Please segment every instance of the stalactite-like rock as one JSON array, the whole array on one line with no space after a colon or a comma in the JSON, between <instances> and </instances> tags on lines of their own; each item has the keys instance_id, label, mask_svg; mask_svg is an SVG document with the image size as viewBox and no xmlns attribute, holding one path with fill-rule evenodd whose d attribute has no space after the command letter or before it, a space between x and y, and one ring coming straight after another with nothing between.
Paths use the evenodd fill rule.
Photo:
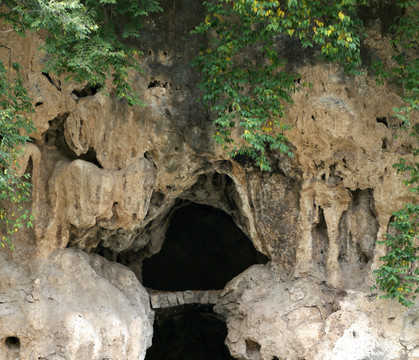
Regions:
<instances>
[{"instance_id":1,"label":"stalactite-like rock","mask_svg":"<svg viewBox=\"0 0 419 360\"><path fill-rule=\"evenodd\" d=\"M191 289L159 296L150 288L151 302L159 310L196 304L215 307L217 317L225 319L228 331L226 343L233 357L246 360L301 359L419 359L418 330L418 305L408 311L392 301L376 300L376 294L371 295L372 275L385 249L374 244L387 232L391 214L412 198L393 166L401 156L413 160L412 139L404 134L391 109L401 103L401 89L390 83L379 87L368 73L355 78L347 76L338 67L310 60L295 64L303 81L314 85L292 95L294 102L284 119L292 128L288 135L295 157L291 159L273 151L269 153L273 172L264 174L248 159L240 156L233 159L213 141L213 115L197 102L199 74L189 66L202 40L189 32L204 16L201 1L179 2L163 0L164 13L153 18L139 40L132 42L145 53L140 59L145 74L132 74L135 87L147 104L144 108L131 108L123 101L116 99L112 91L107 96L90 84L69 82L41 71L45 55L37 50L43 39L31 33L23 40L13 33L2 34L2 43L12 49L12 60L22 63L25 82L36 108L32 118L37 129L20 160L20 171L32 170L33 195L30 203L36 219L34 229L23 229L13 236L14 250L0 248L0 360L13 359L142 360L152 341L153 311L150 307L150 297L142 285L143 261L161 251L176 210L192 203L213 207L227 213L232 226L237 226L255 248L269 259L269 263L255 265L228 282L217 299L217 289ZM365 51L387 54L391 51L385 39L371 28ZM233 261L238 255L233 249L226 259ZM203 318L216 316L210 311Z\"/></svg>"}]
</instances>

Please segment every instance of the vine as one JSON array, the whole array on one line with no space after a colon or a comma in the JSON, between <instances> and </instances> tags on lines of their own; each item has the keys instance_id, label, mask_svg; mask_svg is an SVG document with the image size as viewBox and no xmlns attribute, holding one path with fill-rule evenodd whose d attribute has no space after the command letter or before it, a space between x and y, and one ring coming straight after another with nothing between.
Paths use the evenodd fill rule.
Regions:
<instances>
[{"instance_id":1,"label":"vine","mask_svg":"<svg viewBox=\"0 0 419 360\"><path fill-rule=\"evenodd\" d=\"M371 289L378 289L385 293L379 297L395 299L406 307L412 307L419 291L419 252L418 233L419 207L416 196L419 192L419 163L415 161L411 163L402 157L399 163L393 165L398 172L405 174L407 178L403 182L409 189L413 196L413 202L405 205L403 209L393 213L394 219L390 224L397 235L386 234L386 240L376 242L387 247L387 254L381 257L381 266L374 271L376 283ZM394 109L395 115L402 121L405 128L411 130L410 136L419 139L419 124L411 119L412 114L417 116L419 112L419 59L418 55L419 23L419 9L416 1L402 0L397 3L404 10L404 14L392 28L394 34L391 42L396 53L393 57L395 65L386 71L381 63L376 65L379 81L383 82L386 78L395 77L404 89L404 105ZM419 153L419 149L417 146L413 152L415 159Z\"/></svg>"},{"instance_id":2,"label":"vine","mask_svg":"<svg viewBox=\"0 0 419 360\"><path fill-rule=\"evenodd\" d=\"M132 70L143 72L135 58L140 52L124 44L124 39L140 36L145 16L151 13L162 11L156 0L139 1L135 0L88 0L84 1L76 0L61 1L31 0L22 1L12 0L6 0L1 3L10 10L0 14L0 19L12 25L15 31L24 36L26 31L38 31L42 29L47 31L47 37L42 48L48 55L48 60L43 72L53 72L59 75L67 74L68 78L78 81L86 81L96 87L103 87L108 77L112 78L118 98L125 98L131 106L136 105L144 105L128 79L128 72Z\"/></svg>"},{"instance_id":3,"label":"vine","mask_svg":"<svg viewBox=\"0 0 419 360\"><path fill-rule=\"evenodd\" d=\"M93 86L104 89L107 78L112 77L114 87L118 98L126 100L130 106L145 105L134 90L128 77L128 73L133 70L141 72L136 57L140 52L125 45L125 39L139 36L142 28L144 17L153 12L162 11L156 0L139 1L135 0L88 0L84 1L76 0L61 1L41 0L3 0L0 21L10 25L10 29L1 33L16 32L24 37L28 31L47 30L45 42L41 49L47 53L47 62L43 71L67 76L77 81L87 81ZM9 64L5 65L0 60L0 230L0 246L12 246L10 236L26 225L32 227L33 217L22 204L30 200L31 185L28 181L30 174L19 176L17 171L18 159L25 144L29 139L28 135L34 130L33 124L27 114L34 110L22 81L18 64L11 64L11 54L9 49Z\"/></svg>"},{"instance_id":4,"label":"vine","mask_svg":"<svg viewBox=\"0 0 419 360\"><path fill-rule=\"evenodd\" d=\"M369 1L346 0L333 2L320 0L310 1L213 0L204 2L208 11L206 18L196 29L194 33L205 34L209 37L209 46L202 48L194 63L203 72L200 87L203 91L203 100L215 114L215 141L227 149L232 157L240 154L250 156L262 170L270 170L267 149L277 149L292 156L285 133L290 127L283 121L286 105L292 103L291 93L298 90L296 79L300 79L300 74L290 71L285 60L279 54L278 43L289 37L300 43L303 48L314 47L320 57L341 63L348 74L357 74L361 65L360 44L363 25L357 14L357 6L369 5ZM394 214L394 220L389 224L397 230L397 236L388 235L385 240L377 242L387 246L388 252L382 259L382 266L375 272L377 288L385 293L382 297L395 298L404 305L411 306L418 290L419 280L417 248L414 244L417 239L418 206L412 202ZM381 64L375 64L377 79L382 82L389 77L396 78L405 90L405 105L394 110L395 114L407 127L411 125L411 114L417 114L419 105L418 96L419 65L418 54L418 22L419 16L417 2L409 0L399 0L398 5L404 10L404 14L392 28L393 36L391 43L397 54L393 58L395 65L386 72ZM406 182L414 193L419 192L419 163L408 164L403 159L395 166L398 172L407 173L411 176ZM419 125L412 125L412 136L419 137ZM415 156L419 153L416 148Z\"/></svg>"},{"instance_id":5,"label":"vine","mask_svg":"<svg viewBox=\"0 0 419 360\"><path fill-rule=\"evenodd\" d=\"M368 0L344 0L338 1L316 0L214 0L204 2L208 12L205 20L194 30L195 34L207 34L210 38L208 46L202 48L194 63L202 72L203 101L216 114L214 139L232 155L249 155L262 170L271 170L267 150L274 149L292 156L285 133L290 127L283 121L286 106L292 103L291 94L308 83L298 84L300 77L280 55L278 43L287 38L299 43L303 48L313 48L321 58L341 63L347 73L358 74L361 63L360 43L364 32L362 22L357 15L357 6L369 4ZM76 80L87 81L94 86L103 87L108 77L112 77L117 97L126 99L129 105L144 105L127 78L131 69L142 72L135 58L139 52L125 45L124 39L139 36L145 15L162 10L156 1L78 0L58 1L36 0L6 0L1 3L8 10L0 14L0 19L12 25L10 29L24 36L26 31L48 30L44 50L49 56L44 71L61 75L66 74ZM1 246L11 245L10 236L24 226L32 227L32 217L22 204L30 199L29 175L18 176L17 167L21 149L34 127L27 114L34 110L23 86L18 64L7 64L0 63L0 204L13 203L0 208ZM390 224L396 231L395 235L387 234L386 239L377 243L387 246L387 254L381 258L382 266L375 271L376 283L375 288L384 292L383 297L396 299L404 305L411 306L419 289L417 230L419 208L415 200L394 214L394 219ZM412 136L419 138L419 127L410 117L419 112L418 8L416 1L398 0L399 6L404 9L404 14L393 28L394 66L386 71L381 63L375 67L381 81L394 76L404 88L405 105L394 110L396 114L412 132ZM397 171L407 175L406 183L414 195L419 192L419 163L402 159L395 165ZM414 155L419 155L419 148L415 148ZM17 209L10 213L6 208Z\"/></svg>"},{"instance_id":6,"label":"vine","mask_svg":"<svg viewBox=\"0 0 419 360\"><path fill-rule=\"evenodd\" d=\"M292 156L284 132L290 128L283 120L285 113L285 105L292 103L291 93L299 90L298 80L300 75L288 70L286 60L280 57L278 49L278 39L291 38L300 43L304 48L316 47L320 56L329 60L340 62L348 73L356 74L361 63L359 46L362 32L362 23L356 15L356 6L366 1L348 0L333 2L320 0L312 1L295 1L219 0L204 2L208 11L206 18L194 31L198 34L208 34L211 38L207 48L202 48L194 63L201 71L203 79L199 86L204 91L203 100L217 116L215 120L216 130L215 141L229 151L231 156L242 154L250 156L262 170L271 170L266 149L276 149ZM237 140L233 133L238 128L241 139ZM304 81L302 86L309 86Z\"/></svg>"},{"instance_id":7,"label":"vine","mask_svg":"<svg viewBox=\"0 0 419 360\"><path fill-rule=\"evenodd\" d=\"M8 68L0 62L0 203L7 202L13 204L7 208L14 209L9 211L3 206L0 209L0 227L2 230L0 240L0 246L5 247L5 245L12 246L10 236L24 226L31 227L33 218L29 211L23 207L22 203L29 201L31 194L31 184L27 181L30 175L26 174L22 176L17 176L18 164L18 158L23 150L19 150L29 139L27 134L31 133L34 129L32 122L27 116L21 115L32 111L32 105L24 87L23 83L19 70L19 65L14 63ZM22 135L20 129L24 130L26 134ZM8 78L13 75L13 82Z\"/></svg>"}]
</instances>

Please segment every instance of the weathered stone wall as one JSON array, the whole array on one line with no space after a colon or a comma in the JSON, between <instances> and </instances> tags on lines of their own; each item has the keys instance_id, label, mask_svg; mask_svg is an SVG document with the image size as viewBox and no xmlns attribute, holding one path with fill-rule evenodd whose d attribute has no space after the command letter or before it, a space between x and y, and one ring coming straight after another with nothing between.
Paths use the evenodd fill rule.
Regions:
<instances>
[{"instance_id":1,"label":"weathered stone wall","mask_svg":"<svg viewBox=\"0 0 419 360\"><path fill-rule=\"evenodd\" d=\"M2 339L0 343L0 359L66 359L70 360L89 359L143 359L147 347L151 345L153 314L150 307L148 294L131 271L119 264L109 262L100 256L67 249L55 251L47 261L24 260L19 264L9 260L4 254L0 254L2 269L0 277L0 335ZM7 339L18 338L18 344L9 344Z\"/></svg>"},{"instance_id":2,"label":"weathered stone wall","mask_svg":"<svg viewBox=\"0 0 419 360\"><path fill-rule=\"evenodd\" d=\"M369 73L355 78L348 77L337 67L298 57L297 67L303 80L314 85L293 95L294 102L285 119L292 127L289 137L295 154L294 160L272 153L273 172L262 173L245 159L231 160L212 140L213 127L210 114L196 101L200 94L197 85L200 76L189 65L203 40L188 33L202 19L203 9L200 1L183 2L163 1L164 13L150 21L142 38L135 43L145 54L139 59L145 71L144 75L132 74L137 89L148 106L144 108L130 108L111 94L107 97L84 84L70 83L41 72L46 56L37 50L42 41L38 35L29 34L23 39L12 33L2 34L2 43L12 48L12 60L22 63L24 77L36 110L32 117L37 129L21 160L21 169L32 166L33 199L30 205L36 216L35 229L20 231L14 239L15 250L0 249L0 359L142 359L151 343L153 317L148 295L130 268L141 278L141 260L160 251L173 212L186 201L213 206L228 213L257 249L272 260L266 265L256 265L227 284L220 296L215 309L226 321L229 333L225 342L236 359L419 359L419 306L406 310L393 302L380 300L369 293L373 273L384 250L374 244L386 233L391 214L410 198L393 166L400 156L412 159L410 137L393 137L403 133L391 109L401 102L401 89L391 83L378 87ZM369 57L392 54L386 40L373 25L364 50ZM121 260L126 266L113 263L94 253L99 249L110 260ZM3 61L7 54L0 52Z\"/></svg>"}]
</instances>

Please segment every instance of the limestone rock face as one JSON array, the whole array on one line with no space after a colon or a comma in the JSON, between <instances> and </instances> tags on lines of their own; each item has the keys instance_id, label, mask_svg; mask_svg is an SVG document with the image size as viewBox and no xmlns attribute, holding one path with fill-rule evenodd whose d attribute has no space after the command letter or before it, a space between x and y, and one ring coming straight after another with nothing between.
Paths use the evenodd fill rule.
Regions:
<instances>
[{"instance_id":1,"label":"limestone rock face","mask_svg":"<svg viewBox=\"0 0 419 360\"><path fill-rule=\"evenodd\" d=\"M0 280L1 289L0 324L2 338L18 338L19 344L8 345L3 339L0 345L0 360L19 359L144 359L146 348L151 345L153 314L150 307L147 293L133 273L121 265L111 263L99 256L67 249L56 252L47 262L37 262L18 266L6 260L2 253L0 258L2 270Z\"/></svg>"},{"instance_id":2,"label":"limestone rock face","mask_svg":"<svg viewBox=\"0 0 419 360\"><path fill-rule=\"evenodd\" d=\"M143 260L161 251L176 210L191 203L206 205L219 209L231 216L231 222L247 236L255 248L270 260L266 265L255 265L229 282L217 300L218 289L189 289L187 295L201 290L199 301L172 294L152 294L156 309L187 304L214 304L219 317L224 318L228 329L226 343L233 358L250 360L391 359L419 359L419 306L407 310L390 301L377 300L369 289L373 282L373 272L386 249L375 244L386 234L392 214L412 198L393 166L402 155L408 161L413 159L413 138L405 135L391 109L401 103L402 89L390 82L379 87L368 72L355 78L345 75L339 67L322 63L307 56L284 48L284 52L303 81L312 83L314 87L293 94L294 104L288 108L284 121L293 127L287 135L295 156L291 159L274 151L269 154L273 172L263 174L248 158L232 158L212 140L214 116L199 102L199 73L189 65L205 40L189 33L205 17L202 1L162 0L164 12L151 18L141 37L132 43L143 52L140 62L145 74L131 74L134 86L147 104L145 108L131 108L122 100L117 100L111 87L108 97L86 83L66 82L52 74L41 73L46 55L38 50L43 38L31 33L22 39L10 32L2 34L2 44L12 49L12 60L22 64L24 79L35 108L32 118L37 129L20 160L20 172L30 171L33 188L32 202L27 205L36 217L34 228L19 231L13 236L14 250L0 248L0 360L21 359L142 360L152 341L153 313L150 309L149 296L141 284ZM388 62L392 51L386 38L372 25L363 52L366 58L384 55ZM0 59L7 61L9 55L0 50Z\"/></svg>"},{"instance_id":3,"label":"limestone rock face","mask_svg":"<svg viewBox=\"0 0 419 360\"><path fill-rule=\"evenodd\" d=\"M239 359L272 359L273 355L279 358L303 358L321 337L324 319L332 312L333 302L333 293L309 279L301 279L293 281L287 281L281 278L281 274L270 266L262 265L255 265L227 284L216 306L216 312L226 317L228 330L226 342L233 356ZM326 297L321 291L326 292ZM259 324L255 328L253 324Z\"/></svg>"},{"instance_id":4,"label":"limestone rock face","mask_svg":"<svg viewBox=\"0 0 419 360\"><path fill-rule=\"evenodd\" d=\"M408 340L404 334L412 329L412 320L418 316L418 305L407 312L401 307L381 300L377 301L367 293L357 291L339 292L327 285L309 278L299 279L290 279L280 271L271 265L255 265L227 284L214 310L226 319L228 330L226 342L234 358L250 360L295 359L405 359L417 359L417 336L412 332Z\"/></svg>"}]
</instances>

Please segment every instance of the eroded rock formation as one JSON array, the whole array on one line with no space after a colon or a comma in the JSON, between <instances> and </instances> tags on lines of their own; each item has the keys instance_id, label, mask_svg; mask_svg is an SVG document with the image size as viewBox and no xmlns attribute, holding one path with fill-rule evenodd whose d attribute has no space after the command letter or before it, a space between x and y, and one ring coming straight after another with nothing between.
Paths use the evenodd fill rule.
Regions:
<instances>
[{"instance_id":1,"label":"eroded rock formation","mask_svg":"<svg viewBox=\"0 0 419 360\"><path fill-rule=\"evenodd\" d=\"M2 271L0 276L1 296L0 326L2 339L0 346L0 359L102 359L106 358L119 359L134 359L143 358L147 347L151 345L153 314L150 307L148 295L133 273L119 264L109 262L100 256L67 249L63 249L53 253L46 262L38 261L31 261L27 264L17 264L7 260L5 256L1 254Z\"/></svg>"},{"instance_id":2,"label":"eroded rock formation","mask_svg":"<svg viewBox=\"0 0 419 360\"><path fill-rule=\"evenodd\" d=\"M419 306L407 310L393 302L376 299L370 292L372 273L384 251L374 243L386 233L391 214L411 198L392 165L401 157L413 158L408 136L394 138L403 132L391 109L401 102L401 89L391 83L379 87L368 73L356 78L346 76L338 67L312 61L295 49L295 65L304 80L314 85L293 95L294 105L289 108L285 121L293 127L288 136L295 156L292 160L276 153L271 153L272 173L262 173L245 158L230 159L212 140L212 117L197 100L199 75L189 65L203 39L190 35L190 30L202 19L202 2L192 1L187 4L163 0L164 13L150 21L143 36L135 43L144 53L140 59L145 75L132 74L137 89L148 106L144 108L134 108L85 84L67 82L41 71L46 55L36 50L43 40L33 33L22 39L11 33L3 36L3 43L11 48L13 60L22 63L26 83L36 110L32 117L37 129L21 160L21 170L31 167L33 188L32 209L36 217L35 229L21 231L14 237L15 250L0 249L0 359L102 359L126 360L143 359L152 341L153 311L150 307L149 295L141 284L143 261L161 250L176 210L193 203L209 206L225 212L255 248L269 259L268 263L253 266L227 283L220 295L207 289L187 304L185 295L162 294L167 303L164 307L155 294L156 309L166 307L172 297L174 307L197 303L208 306L216 302L215 313L227 323L226 344L233 358L246 360L301 359L419 359ZM364 50L365 58L392 53L386 41L372 25ZM231 249L226 261L233 261L237 254Z\"/></svg>"}]
</instances>

